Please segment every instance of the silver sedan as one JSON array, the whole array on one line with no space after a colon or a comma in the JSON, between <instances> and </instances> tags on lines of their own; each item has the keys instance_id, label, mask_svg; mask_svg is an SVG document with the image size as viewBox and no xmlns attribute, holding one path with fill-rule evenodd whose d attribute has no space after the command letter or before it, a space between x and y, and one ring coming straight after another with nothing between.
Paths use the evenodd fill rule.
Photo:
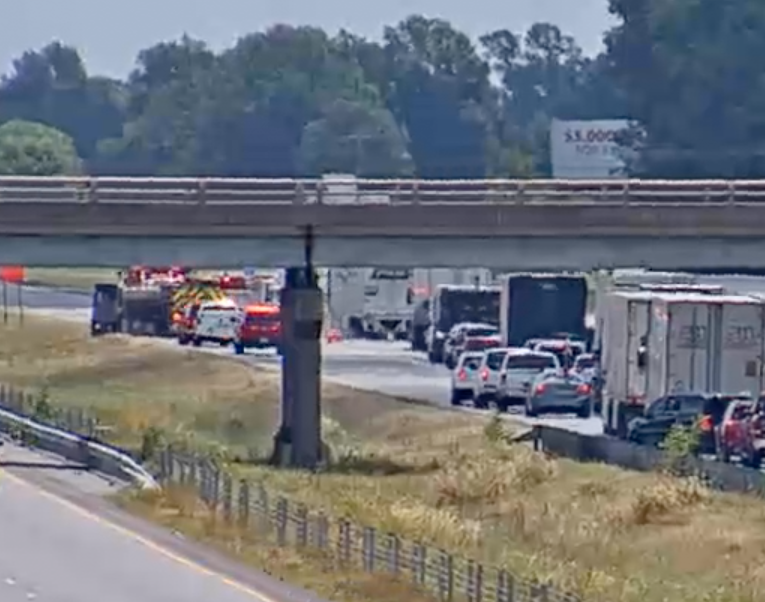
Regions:
<instances>
[{"instance_id":1,"label":"silver sedan","mask_svg":"<svg viewBox=\"0 0 765 602\"><path fill-rule=\"evenodd\" d=\"M549 412L556 413L574 413L581 418L589 418L591 414L592 398L592 386L576 374L569 372L549 372L541 374L532 384L528 392L525 405L525 414L530 417Z\"/></svg>"}]
</instances>

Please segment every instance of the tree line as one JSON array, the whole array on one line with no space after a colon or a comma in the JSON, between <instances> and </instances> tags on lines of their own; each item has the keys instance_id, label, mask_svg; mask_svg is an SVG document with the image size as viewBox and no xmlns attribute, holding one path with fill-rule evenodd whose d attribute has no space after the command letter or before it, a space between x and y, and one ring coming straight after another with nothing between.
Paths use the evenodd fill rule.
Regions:
<instances>
[{"instance_id":1,"label":"tree line","mask_svg":"<svg viewBox=\"0 0 765 602\"><path fill-rule=\"evenodd\" d=\"M714 1L609 0L619 24L604 34L605 50L588 58L572 37L553 24L537 23L521 34L500 28L474 41L446 21L415 15L385 29L380 42L343 31L332 37L320 28L279 25L242 37L233 47L216 54L202 41L187 37L149 47L138 54L135 68L124 81L89 74L77 50L59 42L21 54L0 85L0 173L34 174L79 173L118 175L292 177L351 172L361 177L414 176L424 178L542 177L550 176L549 128L552 119L631 119L637 125L619 137L633 175L655 177L762 177L765 172L765 62L765 3L760 0Z\"/></svg>"}]
</instances>

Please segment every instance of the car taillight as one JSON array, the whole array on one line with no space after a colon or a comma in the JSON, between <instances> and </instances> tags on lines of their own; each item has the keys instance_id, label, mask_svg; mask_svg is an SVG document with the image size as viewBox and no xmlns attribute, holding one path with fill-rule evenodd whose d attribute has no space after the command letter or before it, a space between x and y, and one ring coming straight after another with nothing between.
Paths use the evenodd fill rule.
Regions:
<instances>
[{"instance_id":1,"label":"car taillight","mask_svg":"<svg viewBox=\"0 0 765 602\"><path fill-rule=\"evenodd\" d=\"M703 415L699 423L699 427L701 431L706 432L710 432L713 428L713 424L712 417L708 415Z\"/></svg>"},{"instance_id":2,"label":"car taillight","mask_svg":"<svg viewBox=\"0 0 765 602\"><path fill-rule=\"evenodd\" d=\"M591 387L589 384L583 383L584 384L580 384L577 388L577 394L580 395L589 395L591 392Z\"/></svg>"},{"instance_id":3,"label":"car taillight","mask_svg":"<svg viewBox=\"0 0 765 602\"><path fill-rule=\"evenodd\" d=\"M538 395L543 394L545 390L545 386L544 384L540 384L536 386L535 390L535 394Z\"/></svg>"},{"instance_id":4,"label":"car taillight","mask_svg":"<svg viewBox=\"0 0 765 602\"><path fill-rule=\"evenodd\" d=\"M465 381L467 378L467 373L465 369L461 369L458 374L458 379L461 381Z\"/></svg>"},{"instance_id":5,"label":"car taillight","mask_svg":"<svg viewBox=\"0 0 765 602\"><path fill-rule=\"evenodd\" d=\"M487 381L489 377L489 371L487 368L483 368L481 371L481 378L483 381Z\"/></svg>"}]
</instances>

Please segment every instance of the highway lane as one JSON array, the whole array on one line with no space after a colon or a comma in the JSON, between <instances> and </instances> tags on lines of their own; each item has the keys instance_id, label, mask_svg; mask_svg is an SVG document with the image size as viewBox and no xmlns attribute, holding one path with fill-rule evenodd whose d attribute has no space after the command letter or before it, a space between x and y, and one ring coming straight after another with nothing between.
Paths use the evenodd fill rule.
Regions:
<instances>
[{"instance_id":1,"label":"highway lane","mask_svg":"<svg viewBox=\"0 0 765 602\"><path fill-rule=\"evenodd\" d=\"M322 375L334 382L365 390L424 401L444 407L450 407L450 386L449 371L441 365L431 365L422 354L410 352L407 343L380 341L346 341L324 345ZM89 320L90 295L47 289L26 289L23 295L25 306L39 313L84 322ZM549 425L586 434L602 434L602 421L598 418L582 419L571 416L547 416L529 420L521 415L517 409L512 409L513 417L524 423ZM279 368L279 360L270 352L249 352L245 358L257 366ZM231 354L231 350L214 347L204 347L205 352L226 355ZM175 345L174 341L167 341L167 345Z\"/></svg>"},{"instance_id":2,"label":"highway lane","mask_svg":"<svg viewBox=\"0 0 765 602\"><path fill-rule=\"evenodd\" d=\"M102 499L102 495L114 490L113 486L93 475L67 468L61 460L6 444L0 448L0 601L19 602L32 600L61 602L320 602L315 596L236 563L177 535L128 515Z\"/></svg>"}]
</instances>

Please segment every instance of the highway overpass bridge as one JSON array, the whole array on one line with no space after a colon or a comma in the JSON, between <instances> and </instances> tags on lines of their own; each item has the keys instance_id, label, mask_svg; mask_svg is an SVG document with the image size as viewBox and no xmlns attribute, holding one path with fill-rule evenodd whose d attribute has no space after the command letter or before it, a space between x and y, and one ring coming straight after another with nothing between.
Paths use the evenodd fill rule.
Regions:
<instances>
[{"instance_id":1,"label":"highway overpass bridge","mask_svg":"<svg viewBox=\"0 0 765 602\"><path fill-rule=\"evenodd\" d=\"M582 181L538 180L432 181L403 180L351 180L347 181L184 178L44 178L4 177L0 179L0 263L48 266L92 266L119 267L133 263L164 264L176 263L205 267L256 265L282 267L303 263L303 232L309 224L315 231L314 262L320 266L481 267L517 269L578 269L625 266L732 268L765 265L765 181L664 181L630 180Z\"/></svg>"}]
</instances>

